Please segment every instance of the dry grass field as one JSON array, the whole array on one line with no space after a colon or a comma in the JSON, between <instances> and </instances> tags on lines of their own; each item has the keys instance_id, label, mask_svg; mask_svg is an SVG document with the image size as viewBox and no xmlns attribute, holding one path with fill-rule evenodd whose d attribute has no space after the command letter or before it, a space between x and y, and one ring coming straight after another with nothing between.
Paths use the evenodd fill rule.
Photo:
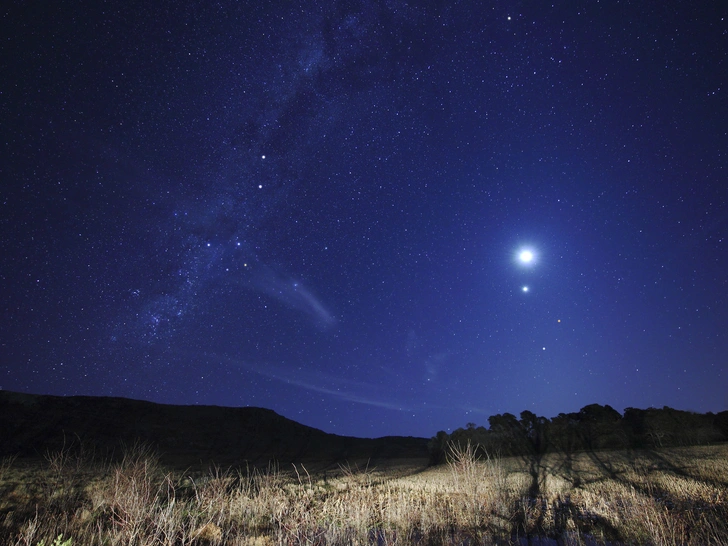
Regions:
<instances>
[{"instance_id":1,"label":"dry grass field","mask_svg":"<svg viewBox=\"0 0 728 546\"><path fill-rule=\"evenodd\" d=\"M420 460L407 467L377 468L355 465L311 473L302 465L264 471L214 468L206 472L179 472L163 468L150 450L136 447L115 463L99 462L75 447L52 453L38 463L7 459L0 464L0 543L11 545L218 545L465 544L583 544L728 545L728 445L629 452L598 452L505 458L492 457L478 460L468 447L451 451L450 464L428 469Z\"/></svg>"}]
</instances>

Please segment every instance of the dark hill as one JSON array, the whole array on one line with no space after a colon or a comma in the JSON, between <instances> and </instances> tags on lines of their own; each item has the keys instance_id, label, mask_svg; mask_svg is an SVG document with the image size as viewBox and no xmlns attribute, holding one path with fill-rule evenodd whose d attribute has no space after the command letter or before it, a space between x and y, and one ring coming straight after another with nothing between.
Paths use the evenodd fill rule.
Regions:
<instances>
[{"instance_id":1,"label":"dark hill","mask_svg":"<svg viewBox=\"0 0 728 546\"><path fill-rule=\"evenodd\" d=\"M79 396L65 397L24 394L0 390L0 456L37 457L58 450L72 442L81 443L103 455L120 453L123 447L142 442L152 446L159 454L163 463L183 466L214 463L225 466L242 464L265 465L272 461L284 464L299 462L314 464L319 468L346 462L371 460L372 464L405 459L427 457L427 439L411 437L387 437L375 439L364 439L334 435L298 423L266 409L246 407L234 408L211 406L175 406L120 398Z\"/></svg>"}]
</instances>

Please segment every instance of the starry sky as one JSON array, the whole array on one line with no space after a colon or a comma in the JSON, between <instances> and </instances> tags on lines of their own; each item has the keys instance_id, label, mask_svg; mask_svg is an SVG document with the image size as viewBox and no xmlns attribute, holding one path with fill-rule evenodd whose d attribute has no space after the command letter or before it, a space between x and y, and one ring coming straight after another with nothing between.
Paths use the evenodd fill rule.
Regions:
<instances>
[{"instance_id":1,"label":"starry sky","mask_svg":"<svg viewBox=\"0 0 728 546\"><path fill-rule=\"evenodd\" d=\"M40 394L120 396L166 403L264 407L326 432L367 437L395 434L428 437L499 413L527 410L549 418L596 402L622 409L670 406L699 412L728 410L728 7L724 2L534 1L464 2L388 0L81 2L3 6L0 53L0 284L0 388Z\"/></svg>"}]
</instances>

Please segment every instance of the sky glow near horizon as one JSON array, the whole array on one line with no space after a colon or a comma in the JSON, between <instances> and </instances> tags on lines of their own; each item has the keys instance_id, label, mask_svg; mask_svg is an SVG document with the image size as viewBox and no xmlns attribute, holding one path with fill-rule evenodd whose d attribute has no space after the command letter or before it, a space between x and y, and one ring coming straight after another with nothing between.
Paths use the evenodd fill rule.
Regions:
<instances>
[{"instance_id":1,"label":"sky glow near horizon","mask_svg":"<svg viewBox=\"0 0 728 546\"><path fill-rule=\"evenodd\" d=\"M3 184L0 188L0 253L3 319L0 328L0 387L39 394L122 396L166 403L264 407L327 432L360 436L404 435L429 436L501 413L528 410L548 418L593 403L624 407L668 406L703 412L728 410L728 231L726 73L726 12L717 2L663 7L580 2L566 6L493 4L341 2L317 1L306 11L255 2L177 3L164 10L142 1L112 6L103 15L91 4L9 7L4 35Z\"/></svg>"}]
</instances>

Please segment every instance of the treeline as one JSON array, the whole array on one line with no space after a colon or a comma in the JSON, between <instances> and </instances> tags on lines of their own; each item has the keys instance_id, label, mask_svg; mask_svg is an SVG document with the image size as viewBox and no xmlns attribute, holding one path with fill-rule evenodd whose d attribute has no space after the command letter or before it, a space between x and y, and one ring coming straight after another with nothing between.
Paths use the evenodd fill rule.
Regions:
<instances>
[{"instance_id":1,"label":"treeline","mask_svg":"<svg viewBox=\"0 0 728 546\"><path fill-rule=\"evenodd\" d=\"M445 461L449 444L465 445L468 441L491 454L497 453L503 456L514 455L530 455L551 452L567 452L610 449L643 448L698 445L728 441L728 412L701 414L673 409L668 407L643 409L627 408L623 415L608 405L591 404L574 413L562 413L551 419L540 417L529 411L522 411L519 419L509 413L495 415L488 418L488 428L471 423L448 434L442 430L430 440L429 447L432 464L438 464Z\"/></svg>"}]
</instances>

